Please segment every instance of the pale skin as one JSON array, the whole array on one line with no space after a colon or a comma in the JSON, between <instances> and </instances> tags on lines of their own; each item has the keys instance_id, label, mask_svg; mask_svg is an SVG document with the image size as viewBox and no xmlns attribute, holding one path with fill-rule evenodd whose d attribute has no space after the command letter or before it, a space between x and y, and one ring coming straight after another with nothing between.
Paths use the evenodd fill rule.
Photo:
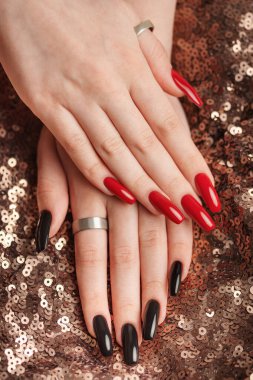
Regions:
<instances>
[{"instance_id":1,"label":"pale skin","mask_svg":"<svg viewBox=\"0 0 253 380\"><path fill-rule=\"evenodd\" d=\"M42 132L38 148L38 203L40 211L46 209L51 211L53 217L50 233L51 237L58 231L66 215L70 195L70 203L74 220L80 218L94 216L108 217L110 226L109 234L110 246L110 252L107 252L107 236L105 231L83 231L75 235L75 245L76 267L81 301L85 320L89 333L95 337L92 322L94 316L100 314L104 315L111 331L111 318L108 307L106 270L107 266L107 253L110 258L111 284L114 322L117 342L122 346L121 335L121 327L128 322L132 323L137 328L139 344L142 342L141 325L146 304L151 299L158 300L160 307L159 325L163 322L166 315L169 273L172 263L177 260L183 263L182 282L186 277L190 266L192 251L192 224L189 218L179 225L165 219L163 215L155 216L140 204L128 205L99 191L86 180L64 151L55 141L52 135L44 128ZM156 7L145 1L150 6L139 6L139 15L148 18L152 14L157 27L157 36L170 56L172 36L172 26L164 18L164 14L172 14L167 11L168 5L165 1L164 6L154 18ZM190 136L189 129L185 116L177 99L168 97L173 106L187 135Z\"/></svg>"},{"instance_id":2,"label":"pale skin","mask_svg":"<svg viewBox=\"0 0 253 380\"><path fill-rule=\"evenodd\" d=\"M8 76L20 97L43 122L67 152L74 163L86 179L105 194L112 195L103 182L105 177L113 177L126 186L143 206L155 215L159 213L150 202L149 197L150 192L156 190L169 198L186 217L181 204L182 197L186 194L190 194L200 202L194 182L194 178L197 173L206 173L214 184L213 177L203 157L193 142L185 125L185 120L175 104L167 94L178 96L183 95L171 78L170 48L171 40L168 36L172 29L172 23L169 17L173 18L175 1L161 1L158 8L153 1L145 1L145 14L141 14L144 2L116 0L105 1L77 0L73 1L63 0L38 2L34 0L8 0L0 3L1 20L0 29L0 60ZM148 16L156 26L155 33L146 30L138 39L132 27ZM165 14L169 16L165 23L158 24ZM159 38L164 35L160 44Z\"/></svg>"}]
</instances>

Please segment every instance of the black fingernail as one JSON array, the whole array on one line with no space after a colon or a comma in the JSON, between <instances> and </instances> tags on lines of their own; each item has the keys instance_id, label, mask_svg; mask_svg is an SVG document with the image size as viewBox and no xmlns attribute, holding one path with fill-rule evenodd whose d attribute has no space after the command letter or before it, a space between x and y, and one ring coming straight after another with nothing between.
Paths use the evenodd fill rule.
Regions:
<instances>
[{"instance_id":1,"label":"black fingernail","mask_svg":"<svg viewBox=\"0 0 253 380\"><path fill-rule=\"evenodd\" d=\"M102 355L107 356L111 356L113 352L111 334L106 320L102 315L98 315L93 318L93 326L97 340Z\"/></svg>"},{"instance_id":2,"label":"black fingernail","mask_svg":"<svg viewBox=\"0 0 253 380\"><path fill-rule=\"evenodd\" d=\"M182 263L179 261L175 261L172 265L171 271L170 282L170 295L172 296L176 296L179 290L180 285L181 281Z\"/></svg>"},{"instance_id":3,"label":"black fingernail","mask_svg":"<svg viewBox=\"0 0 253 380\"><path fill-rule=\"evenodd\" d=\"M150 300L147 304L145 309L143 325L143 339L146 340L152 340L154 337L156 333L158 322L159 317L160 307L159 303L155 300Z\"/></svg>"},{"instance_id":4,"label":"black fingernail","mask_svg":"<svg viewBox=\"0 0 253 380\"><path fill-rule=\"evenodd\" d=\"M137 363L138 361L139 354L138 339L137 332L135 328L132 324L126 323L122 328L122 341L124 357L125 362L129 365L133 365Z\"/></svg>"},{"instance_id":5,"label":"black fingernail","mask_svg":"<svg viewBox=\"0 0 253 380\"><path fill-rule=\"evenodd\" d=\"M46 210L43 210L40 215L39 221L36 230L35 238L36 242L36 249L38 253L46 249L48 242L50 228L51 224L52 216L50 212Z\"/></svg>"}]
</instances>

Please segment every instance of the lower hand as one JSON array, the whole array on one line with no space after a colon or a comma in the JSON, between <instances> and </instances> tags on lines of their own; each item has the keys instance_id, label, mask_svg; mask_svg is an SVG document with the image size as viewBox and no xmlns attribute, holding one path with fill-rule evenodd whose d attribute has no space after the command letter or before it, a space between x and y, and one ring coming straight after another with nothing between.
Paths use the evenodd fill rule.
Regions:
<instances>
[{"instance_id":1,"label":"lower hand","mask_svg":"<svg viewBox=\"0 0 253 380\"><path fill-rule=\"evenodd\" d=\"M138 347L143 339L153 339L158 325L165 320L168 293L174 297L178 292L180 283L186 278L191 261L192 247L192 225L190 220L178 225L166 220L164 216L154 216L141 205L127 205L116 199L103 194L87 182L71 161L63 150L59 146L59 152L62 164L57 153L54 139L47 129L43 128L38 147L38 190L37 194L39 208L42 212L37 231L37 250L41 252L46 246L49 229L51 237L58 231L65 217L68 207L68 186L70 197L70 204L74 220L87 217L99 216L108 218L109 224L108 238L105 230L88 230L75 233L75 250L77 279L85 322L89 333L97 339L102 354L108 356L112 354L112 338L111 317L109 309L107 291L107 255L110 259L110 271L113 317L116 336L116 341L123 346L124 358L127 364L136 364L138 360Z\"/></svg>"}]
</instances>

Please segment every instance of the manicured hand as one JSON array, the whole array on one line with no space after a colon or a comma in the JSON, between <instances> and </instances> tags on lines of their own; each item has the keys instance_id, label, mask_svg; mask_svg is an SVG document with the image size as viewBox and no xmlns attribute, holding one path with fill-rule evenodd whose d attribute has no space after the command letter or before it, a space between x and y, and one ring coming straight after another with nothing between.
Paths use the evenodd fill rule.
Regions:
<instances>
[{"instance_id":1,"label":"manicured hand","mask_svg":"<svg viewBox=\"0 0 253 380\"><path fill-rule=\"evenodd\" d=\"M32 0L9 0L0 4L1 17L0 36L0 60L13 85L22 99L50 130L88 181L108 195L115 194L130 205L137 199L150 211L156 214L161 213L178 225L185 219L186 213L208 231L214 229L214 222L201 205L197 195L198 189L213 211L219 211L219 202L213 186L213 179L206 163L182 124L179 117L164 91L180 97L183 89L199 106L197 94L171 70L169 57L154 33L147 30L137 38L133 27L141 21L140 17L129 4L122 0L103 1L78 0L71 2L66 0L37 2Z\"/></svg>"},{"instance_id":2,"label":"manicured hand","mask_svg":"<svg viewBox=\"0 0 253 380\"><path fill-rule=\"evenodd\" d=\"M115 198L106 196L89 184L73 164L64 151L59 149L62 165L57 154L54 138L45 128L41 135L38 150L38 190L37 194L40 216L36 237L37 251L43 251L47 246L48 237L56 234L64 220L68 207L68 197L70 193L70 203L73 219L96 216L107 217L109 222L108 236L105 230L91 230L81 231L75 234L75 250L77 279L84 317L89 333L96 338L102 354L108 356L112 354L113 348L110 310L108 306L107 285L107 255L110 260L110 281L112 296L113 318L117 342L123 346L124 359L127 364L136 364L138 360L138 347L143 339L151 340L155 337L157 326L165 320L168 292L171 297L178 294L181 282L186 278L191 261L192 247L192 225L190 220L178 225L170 221L166 222L165 216L155 216L142 206L125 204Z\"/></svg>"}]
</instances>

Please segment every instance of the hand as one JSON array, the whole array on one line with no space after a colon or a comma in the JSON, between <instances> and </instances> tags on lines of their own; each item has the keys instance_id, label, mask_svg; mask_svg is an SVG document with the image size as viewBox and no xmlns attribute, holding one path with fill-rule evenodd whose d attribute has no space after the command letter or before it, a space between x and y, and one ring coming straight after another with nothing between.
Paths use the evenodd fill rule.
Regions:
<instances>
[{"instance_id":1,"label":"hand","mask_svg":"<svg viewBox=\"0 0 253 380\"><path fill-rule=\"evenodd\" d=\"M140 22L140 18L130 5L122 0L100 1L77 0L71 3L66 0L54 2L47 0L41 2L10 0L0 4L1 18L1 63L21 98L52 132L80 170L91 183L108 195L114 193L129 203L133 203L136 198L150 211L156 214L161 212L176 223L180 223L185 219L184 210L208 231L214 228L214 222L201 205L196 192L200 193L213 211L219 211L220 205L213 186L213 179L208 167L189 135L180 123L180 119L160 85L170 94L178 96L183 95L175 83L196 98L196 93L189 87L182 87L176 77L172 78L170 60L166 52L153 33L147 30L137 39L132 27ZM114 174L124 186L115 179Z\"/></svg>"},{"instance_id":2,"label":"hand","mask_svg":"<svg viewBox=\"0 0 253 380\"><path fill-rule=\"evenodd\" d=\"M75 250L77 279L84 317L88 331L92 336L96 337L102 354L108 356L112 354L111 319L108 305L107 288L107 254L109 254L113 315L117 343L123 346L124 357L127 364L136 364L138 360L138 347L142 339L154 339L157 325L162 323L165 318L168 293L168 278L170 295L174 296L178 293L181 281L186 278L190 264L192 249L192 226L190 221L177 225L170 221L166 222L164 216L154 216L140 205L127 205L114 198L106 196L88 183L74 165L63 150L59 148L62 166L57 153L54 139L47 129L43 129L38 148L38 203L41 214L36 236L37 250L40 251L46 248L49 229L51 237L57 232L64 220L68 207L68 186L70 195L70 204L74 220L81 218L95 216L107 217L109 221L108 237L109 241L109 252L107 252L107 235L105 230L87 230L75 234Z\"/></svg>"}]
</instances>

